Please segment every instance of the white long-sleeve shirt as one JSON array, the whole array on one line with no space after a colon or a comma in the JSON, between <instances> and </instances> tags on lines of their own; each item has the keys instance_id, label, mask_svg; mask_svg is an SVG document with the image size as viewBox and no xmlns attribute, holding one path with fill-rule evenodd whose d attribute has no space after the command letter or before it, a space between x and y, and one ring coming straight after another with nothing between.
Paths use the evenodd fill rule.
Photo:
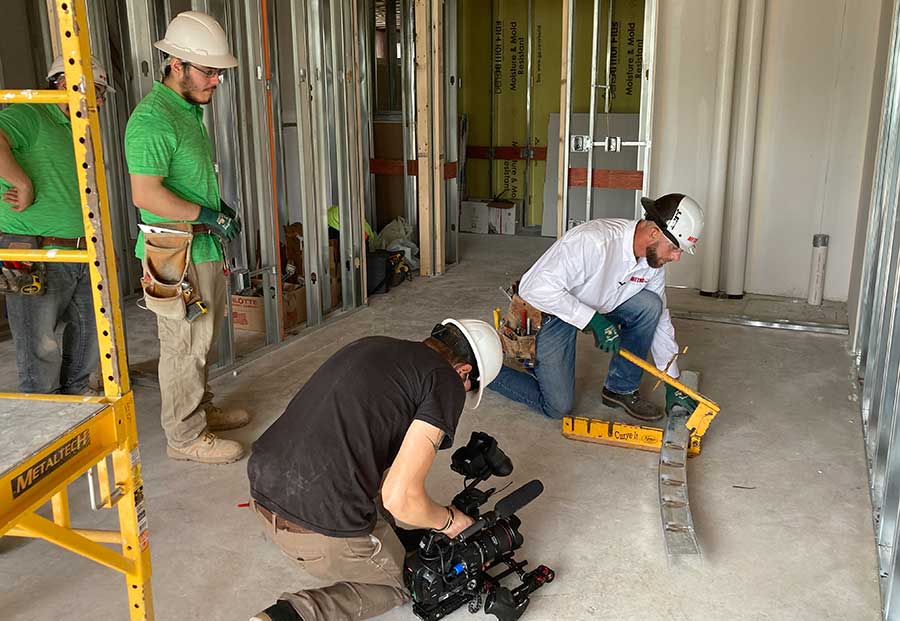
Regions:
<instances>
[{"instance_id":1,"label":"white long-sleeve shirt","mask_svg":"<svg viewBox=\"0 0 900 621\"><path fill-rule=\"evenodd\" d=\"M610 312L645 288L657 294L663 302L663 308L651 346L651 352L657 368L664 369L679 350L666 301L664 268L650 268L645 258L635 259L633 243L637 221L622 219L599 219L587 222L572 229L550 247L526 273L520 281L519 296L544 313L551 314L580 329L584 329L596 312L603 314ZM678 377L680 373L676 361L667 370L671 376Z\"/></svg>"}]
</instances>

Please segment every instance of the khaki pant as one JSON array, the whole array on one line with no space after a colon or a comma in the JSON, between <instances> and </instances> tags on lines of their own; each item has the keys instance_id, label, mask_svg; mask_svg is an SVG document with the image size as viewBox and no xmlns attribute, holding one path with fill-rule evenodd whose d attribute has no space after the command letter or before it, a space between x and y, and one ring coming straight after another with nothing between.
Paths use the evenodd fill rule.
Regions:
<instances>
[{"instance_id":1,"label":"khaki pant","mask_svg":"<svg viewBox=\"0 0 900 621\"><path fill-rule=\"evenodd\" d=\"M204 406L214 397L207 389L207 366L209 353L216 343L224 312L226 283L221 260L190 265L189 270L190 281L194 283L209 311L193 321L175 320L157 316L160 351L158 374L161 394L161 422L169 445L175 448L182 448L201 436L207 428Z\"/></svg>"},{"instance_id":2,"label":"khaki pant","mask_svg":"<svg viewBox=\"0 0 900 621\"><path fill-rule=\"evenodd\" d=\"M274 528L272 521L257 511L256 514L263 524L267 538L274 543L309 575L332 584L326 587L299 591L295 593L283 593L278 599L288 601L305 621L348 621L375 617L408 601L410 596L403 583L405 551L391 526L380 515L371 535L348 538L330 537L313 532L296 533Z\"/></svg>"}]
</instances>

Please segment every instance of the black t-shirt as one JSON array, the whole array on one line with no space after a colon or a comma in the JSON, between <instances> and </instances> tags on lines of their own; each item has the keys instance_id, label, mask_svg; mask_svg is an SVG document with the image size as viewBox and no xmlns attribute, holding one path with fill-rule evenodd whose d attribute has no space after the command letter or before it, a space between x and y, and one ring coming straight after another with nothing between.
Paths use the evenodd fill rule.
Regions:
<instances>
[{"instance_id":1,"label":"black t-shirt","mask_svg":"<svg viewBox=\"0 0 900 621\"><path fill-rule=\"evenodd\" d=\"M317 370L270 428L253 445L248 470L252 497L273 512L304 527L329 536L348 537L370 533L377 518L376 498L385 471L392 465L412 420L419 419L440 429L446 434L441 449L449 448L465 403L465 389L458 375L447 361L422 343L382 337L370 337L353 342L335 354Z\"/></svg>"}]
</instances>

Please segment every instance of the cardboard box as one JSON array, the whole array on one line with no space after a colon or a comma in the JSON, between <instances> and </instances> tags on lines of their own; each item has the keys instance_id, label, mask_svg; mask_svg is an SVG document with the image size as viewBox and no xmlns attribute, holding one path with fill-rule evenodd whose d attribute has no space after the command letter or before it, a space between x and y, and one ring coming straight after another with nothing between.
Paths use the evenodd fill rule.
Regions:
<instances>
[{"instance_id":1,"label":"cardboard box","mask_svg":"<svg viewBox=\"0 0 900 621\"><path fill-rule=\"evenodd\" d=\"M460 203L459 232L486 234L489 232L489 208L486 202L480 201L463 201Z\"/></svg>"},{"instance_id":2,"label":"cardboard box","mask_svg":"<svg viewBox=\"0 0 900 621\"><path fill-rule=\"evenodd\" d=\"M258 332L266 332L264 305L264 298L260 296L248 296L232 295L232 322L236 329ZM305 287L288 283L284 283L283 291L282 321L285 329L289 329L306 321L307 316Z\"/></svg>"},{"instance_id":3,"label":"cardboard box","mask_svg":"<svg viewBox=\"0 0 900 621\"><path fill-rule=\"evenodd\" d=\"M517 230L517 207L502 208L498 208L491 205L489 208L490 215L489 228L490 233L506 235L515 235Z\"/></svg>"},{"instance_id":4,"label":"cardboard box","mask_svg":"<svg viewBox=\"0 0 900 621\"><path fill-rule=\"evenodd\" d=\"M302 223L295 223L284 226L285 240L285 261L294 265L297 274L302 275L304 271L303 258L303 230Z\"/></svg>"},{"instance_id":5,"label":"cardboard box","mask_svg":"<svg viewBox=\"0 0 900 621\"><path fill-rule=\"evenodd\" d=\"M522 203L521 201L494 201L490 199L474 199L467 201L462 201L460 207L459 230L463 232L486 234L516 235Z\"/></svg>"}]
</instances>

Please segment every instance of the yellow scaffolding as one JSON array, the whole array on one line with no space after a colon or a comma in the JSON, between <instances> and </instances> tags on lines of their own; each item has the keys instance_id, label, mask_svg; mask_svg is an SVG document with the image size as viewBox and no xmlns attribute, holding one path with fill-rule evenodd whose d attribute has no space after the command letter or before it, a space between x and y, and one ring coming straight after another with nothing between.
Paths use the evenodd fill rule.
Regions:
<instances>
[{"instance_id":1,"label":"yellow scaffolding","mask_svg":"<svg viewBox=\"0 0 900 621\"><path fill-rule=\"evenodd\" d=\"M149 546L133 395L130 387L104 165L91 60L85 0L55 0L68 91L0 90L0 103L69 104L75 158L87 241L85 250L0 250L0 260L82 262L89 264L105 396L96 398L0 393L0 408L26 420L42 409L52 408L51 426L33 431L48 436L43 444L0 471L0 535L41 538L125 574L130 620L153 620ZM66 486L96 466L102 508L118 508L119 530L72 529ZM52 522L35 512L49 500L52 507ZM107 460L111 455L114 489L110 488ZM121 552L103 544L121 547Z\"/></svg>"}]
</instances>

